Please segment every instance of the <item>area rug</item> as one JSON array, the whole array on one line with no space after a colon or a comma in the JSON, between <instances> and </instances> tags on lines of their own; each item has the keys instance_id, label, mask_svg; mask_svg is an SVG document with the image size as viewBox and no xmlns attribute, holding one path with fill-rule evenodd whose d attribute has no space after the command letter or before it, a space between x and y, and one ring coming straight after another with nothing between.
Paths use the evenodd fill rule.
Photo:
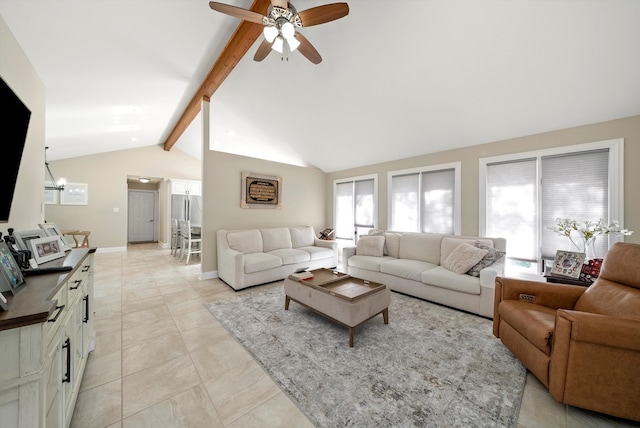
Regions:
<instances>
[{"instance_id":1,"label":"area rug","mask_svg":"<svg viewBox=\"0 0 640 428\"><path fill-rule=\"evenodd\" d=\"M380 314L355 330L355 347L348 346L348 329L321 316L292 301L288 311L284 310L284 295L282 285L250 292L207 305L210 311L258 361L282 389L317 427L516 427L527 371L492 334L492 325L490 320L400 294L392 292L388 326Z\"/></svg>"}]
</instances>

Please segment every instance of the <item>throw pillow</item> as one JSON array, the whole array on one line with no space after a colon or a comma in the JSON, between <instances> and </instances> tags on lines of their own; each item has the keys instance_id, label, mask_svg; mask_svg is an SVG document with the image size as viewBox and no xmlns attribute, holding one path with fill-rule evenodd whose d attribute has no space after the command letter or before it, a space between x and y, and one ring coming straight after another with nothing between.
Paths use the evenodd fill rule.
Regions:
<instances>
[{"instance_id":1,"label":"throw pillow","mask_svg":"<svg viewBox=\"0 0 640 428\"><path fill-rule=\"evenodd\" d=\"M464 274L472 267L478 263L488 252L487 250L478 248L467 243L463 243L454 249L449 255L443 264L443 267L457 274Z\"/></svg>"},{"instance_id":2,"label":"throw pillow","mask_svg":"<svg viewBox=\"0 0 640 428\"><path fill-rule=\"evenodd\" d=\"M356 255L371 256L382 257L383 255L384 236L363 236L358 240L356 250Z\"/></svg>"},{"instance_id":3,"label":"throw pillow","mask_svg":"<svg viewBox=\"0 0 640 428\"><path fill-rule=\"evenodd\" d=\"M368 232L368 236L385 236L385 232L382 230L372 229ZM387 247L386 238L385 241L383 245L383 255L388 255L388 251Z\"/></svg>"},{"instance_id":4,"label":"throw pillow","mask_svg":"<svg viewBox=\"0 0 640 428\"><path fill-rule=\"evenodd\" d=\"M480 271L484 268L492 265L506 254L506 252L492 248L484 244L479 241L474 242L474 246L478 248L488 250L487 254L474 266L467 272L468 275L476 277L479 277Z\"/></svg>"}]
</instances>

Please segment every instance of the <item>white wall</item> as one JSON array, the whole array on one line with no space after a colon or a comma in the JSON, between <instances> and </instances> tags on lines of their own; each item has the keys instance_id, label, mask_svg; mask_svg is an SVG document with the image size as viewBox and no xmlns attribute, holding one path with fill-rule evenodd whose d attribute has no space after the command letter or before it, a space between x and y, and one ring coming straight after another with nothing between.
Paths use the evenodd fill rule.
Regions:
<instances>
[{"instance_id":1,"label":"white wall","mask_svg":"<svg viewBox=\"0 0 640 428\"><path fill-rule=\"evenodd\" d=\"M0 75L16 94L31 111L31 116L27 136L17 180L12 206L8 223L0 225L0 230L4 234L9 227L19 230L27 230L36 229L43 220L44 185L45 109L45 87L32 65L10 31L5 22L0 15Z\"/></svg>"},{"instance_id":2,"label":"white wall","mask_svg":"<svg viewBox=\"0 0 640 428\"><path fill-rule=\"evenodd\" d=\"M479 162L480 158L572 145L623 138L625 142L624 149L624 228L636 231L633 235L625 237L625 242L640 243L640 193L637 189L640 179L640 169L637 165L640 160L640 116L633 117L582 126L464 148L425 155L327 174L326 178L327 194L325 214L329 220L333 218L333 205L332 184L335 179L378 173L378 228L388 229L388 204L387 173L391 171L462 161L462 235L477 236L479 229Z\"/></svg>"},{"instance_id":3,"label":"white wall","mask_svg":"<svg viewBox=\"0 0 640 428\"><path fill-rule=\"evenodd\" d=\"M200 161L175 148L167 152L159 145L144 147L65 159L49 162L55 177L65 177L69 183L88 183L88 205L45 205L46 221L55 223L61 230L70 229L87 230L91 232L89 242L92 247L104 248L124 248L127 244L128 187L127 176L138 176L197 180L201 180L201 165ZM166 227L166 194L165 185L160 185L160 198L159 241L167 243L169 232Z\"/></svg>"},{"instance_id":4,"label":"white wall","mask_svg":"<svg viewBox=\"0 0 640 428\"><path fill-rule=\"evenodd\" d=\"M315 168L295 166L213 151L205 151L204 156L203 179L203 238L202 271L205 276L211 276L217 269L216 233L217 229L238 229L287 226L296 226L309 225L321 230L325 228L325 173ZM244 209L240 207L241 197L241 175L243 171L261 174L273 175L282 177L283 196L281 209Z\"/></svg>"}]
</instances>

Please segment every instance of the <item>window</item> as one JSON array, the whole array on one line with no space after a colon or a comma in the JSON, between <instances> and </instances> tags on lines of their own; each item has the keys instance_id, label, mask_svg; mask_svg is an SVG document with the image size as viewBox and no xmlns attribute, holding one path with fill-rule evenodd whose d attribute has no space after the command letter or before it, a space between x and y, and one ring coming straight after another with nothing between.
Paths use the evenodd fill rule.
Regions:
<instances>
[{"instance_id":1,"label":"window","mask_svg":"<svg viewBox=\"0 0 640 428\"><path fill-rule=\"evenodd\" d=\"M428 232L450 234L460 234L460 174L461 162L454 163L415 169L389 172L388 176L389 200L389 219L390 229L395 231L418 232Z\"/></svg>"},{"instance_id":2,"label":"window","mask_svg":"<svg viewBox=\"0 0 640 428\"><path fill-rule=\"evenodd\" d=\"M334 233L335 239L348 241L352 243L357 243L357 237L368 233L369 230L376 227L377 219L377 175L372 175L334 181L334 221L335 229Z\"/></svg>"},{"instance_id":3,"label":"window","mask_svg":"<svg viewBox=\"0 0 640 428\"><path fill-rule=\"evenodd\" d=\"M578 221L603 219L623 221L622 171L623 167L623 139L512 155L480 159L480 229L482 235L507 238L507 256L509 273L525 272L535 274L542 273L542 261L553 259L558 249L575 251L566 237L559 236L547 228L554 226L557 218L570 218ZM596 240L596 253L604 257L611 243L607 237Z\"/></svg>"}]
</instances>

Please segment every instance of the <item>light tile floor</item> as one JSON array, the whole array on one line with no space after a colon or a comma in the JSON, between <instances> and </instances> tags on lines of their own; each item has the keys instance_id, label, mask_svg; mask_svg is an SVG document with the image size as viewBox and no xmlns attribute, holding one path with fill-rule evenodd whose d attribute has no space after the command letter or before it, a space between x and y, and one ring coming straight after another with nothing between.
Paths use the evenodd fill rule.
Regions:
<instances>
[{"instance_id":1,"label":"light tile floor","mask_svg":"<svg viewBox=\"0 0 640 428\"><path fill-rule=\"evenodd\" d=\"M170 255L170 251L155 244L129 245L127 253L96 253L95 258L95 312L96 350L90 354L70 427L93 428L166 427L230 427L313 427L308 420L252 358L202 305L238 294L220 280L199 281L200 266L197 262L186 265ZM541 383L529 374L525 389L518 424L518 428L553 427L626 427L639 425L559 404L553 400Z\"/></svg>"}]
</instances>

